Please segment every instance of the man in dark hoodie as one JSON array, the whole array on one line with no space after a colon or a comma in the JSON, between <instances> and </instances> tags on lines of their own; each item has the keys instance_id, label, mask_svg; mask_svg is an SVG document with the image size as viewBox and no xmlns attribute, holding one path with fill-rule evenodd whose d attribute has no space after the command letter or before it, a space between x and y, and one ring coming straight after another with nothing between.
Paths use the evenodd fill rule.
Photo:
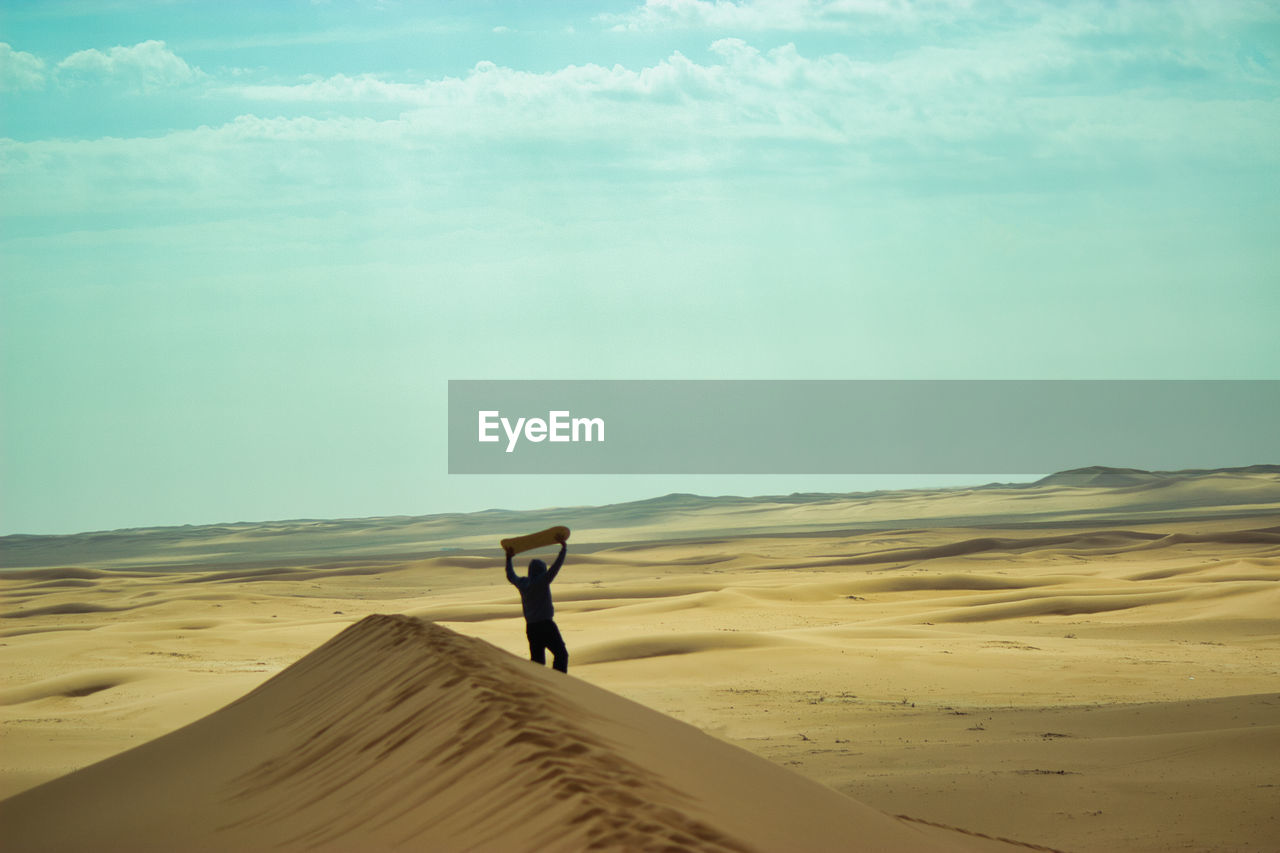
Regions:
<instances>
[{"instance_id":1,"label":"man in dark hoodie","mask_svg":"<svg viewBox=\"0 0 1280 853\"><path fill-rule=\"evenodd\" d=\"M531 660L539 664L545 664L545 650L549 649L553 655L553 668L567 674L568 653L559 630L553 619L554 611L549 585L555 578L563 564L568 546L563 538L558 538L561 548L557 558L549 569L541 559L535 559L530 562L528 577L517 576L512 567L514 552L508 548L506 552L506 576L510 583L516 586L520 593L530 651Z\"/></svg>"}]
</instances>

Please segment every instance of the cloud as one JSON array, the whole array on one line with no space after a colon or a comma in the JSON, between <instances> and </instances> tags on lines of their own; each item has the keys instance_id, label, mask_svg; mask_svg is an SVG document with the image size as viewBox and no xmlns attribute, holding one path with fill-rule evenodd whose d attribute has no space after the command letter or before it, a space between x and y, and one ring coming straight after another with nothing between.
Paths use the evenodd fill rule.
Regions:
<instances>
[{"instance_id":1,"label":"cloud","mask_svg":"<svg viewBox=\"0 0 1280 853\"><path fill-rule=\"evenodd\" d=\"M203 76L199 69L194 68L170 50L163 41L149 40L130 47L115 46L105 52L95 49L83 50L72 54L57 64L56 71L59 81L65 83L109 83L121 85L134 92L148 92L192 83Z\"/></svg>"},{"instance_id":2,"label":"cloud","mask_svg":"<svg viewBox=\"0 0 1280 853\"><path fill-rule=\"evenodd\" d=\"M764 51L739 38L712 42L709 60L699 62L678 52L645 67L575 65L535 73L482 61L466 75L410 82L341 75L284 86L255 85L209 89L223 99L240 97L249 109L233 121L144 139L44 140L0 145L0 178L33 214L74 212L88 198L123 211L188 207L204 211L347 205L380 209L407 197L444 198L439 208L507 186L592 186L604 181L637 189L708 180L867 183L883 186L946 186L956 191L1075 185L1133 176L1150 164L1276 163L1273 128L1280 119L1280 103L1238 96L1179 98L1162 89L1055 83L1055 74L1071 78L1072 57L1047 42L1031 41L1020 49L926 48L875 63L838 53L808 56L790 44Z\"/></svg>"},{"instance_id":3,"label":"cloud","mask_svg":"<svg viewBox=\"0 0 1280 853\"><path fill-rule=\"evenodd\" d=\"M9 44L0 42L0 91L15 92L42 88L45 82L44 61L31 54L14 50Z\"/></svg>"},{"instance_id":4,"label":"cloud","mask_svg":"<svg viewBox=\"0 0 1280 853\"><path fill-rule=\"evenodd\" d=\"M502 107L515 114L525 108L541 109L559 102L581 107L591 102L655 100L669 102L716 93L716 80L725 70L718 65L698 65L678 52L652 66L634 70L618 65L607 67L595 64L572 65L549 72L528 72L484 61L478 63L464 76L414 82L388 81L372 75L349 76L340 74L295 84L249 85L227 87L223 93L250 100L289 102L396 102L408 107L431 108L451 107L466 108Z\"/></svg>"},{"instance_id":5,"label":"cloud","mask_svg":"<svg viewBox=\"0 0 1280 853\"><path fill-rule=\"evenodd\" d=\"M409 103L421 101L424 96L424 85L389 81L372 74L353 75L337 74L329 77L311 79L296 83L270 84L255 83L223 85L215 88L218 93L250 101L266 101L284 103L345 103L361 104L384 103Z\"/></svg>"},{"instance_id":6,"label":"cloud","mask_svg":"<svg viewBox=\"0 0 1280 853\"><path fill-rule=\"evenodd\" d=\"M252 71L205 76L159 42L72 55L56 71L143 89L182 84L224 110L212 124L148 139L38 140L0 146L0 176L26 209L46 215L74 211L87 197L124 211L189 205L202 211L317 206L339 197L354 210L391 205L411 196L461 198L501 186L626 186L635 193L680 184L768 181L972 191L1037 191L1141 180L1162 170L1185 174L1280 168L1273 137L1280 115L1275 51L1240 22L1148 21L1135 29L1136 13L1117 18L1072 11L976 31L898 39L892 52L814 50L802 39L772 47L769 36L709 38L706 52L674 52L643 65L585 63L536 72L483 60L461 74L413 79L369 74L336 74L281 81ZM1163 37L1168 27L1191 28L1181 40Z\"/></svg>"},{"instance_id":7,"label":"cloud","mask_svg":"<svg viewBox=\"0 0 1280 853\"><path fill-rule=\"evenodd\" d=\"M1156 32L1175 38L1193 30L1218 27L1226 24L1277 23L1280 13L1274 4L1259 0L1207 3L1196 0L1134 0L1119 4L1097 0L1063 3L1052 0L1022 0L1016 4L999 0L648 0L623 13L604 13L593 19L618 33L698 29L730 33L838 31L855 35L876 32L957 32L988 31L1042 24L1075 34Z\"/></svg>"},{"instance_id":8,"label":"cloud","mask_svg":"<svg viewBox=\"0 0 1280 853\"><path fill-rule=\"evenodd\" d=\"M973 4L967 0L922 0L912 3L901 0L645 0L644 4L624 13L601 14L594 19L616 31L647 31L695 28L734 31L785 31L846 30L854 27L889 23L899 25L925 20L952 20Z\"/></svg>"},{"instance_id":9,"label":"cloud","mask_svg":"<svg viewBox=\"0 0 1280 853\"><path fill-rule=\"evenodd\" d=\"M377 103L400 108L407 132L428 132L433 139L507 137L607 142L637 152L647 143L664 151L648 162L709 164L749 155L719 141L769 140L843 147L892 143L906 146L918 156L957 157L956 142L993 149L978 159L989 165L1011 143L1044 151L1065 139L1063 128L1104 128L1109 140L1125 130L1114 118L1148 97L1157 101L1144 114L1168 113L1171 125L1184 98L1242 104L1240 85L1247 85L1236 58L1184 52L1163 43L1082 48L1056 30L1031 27L975 39L926 44L872 61L840 53L806 55L791 43L764 51L740 38L721 38L709 44L710 59L700 62L679 52L639 69L588 63L537 73L480 61L466 75L416 81L388 80L372 75L338 75L288 84L226 86L220 94L250 102L299 105L311 103L359 115ZM1150 128L1133 127L1130 135L1146 143L1151 139Z\"/></svg>"}]
</instances>

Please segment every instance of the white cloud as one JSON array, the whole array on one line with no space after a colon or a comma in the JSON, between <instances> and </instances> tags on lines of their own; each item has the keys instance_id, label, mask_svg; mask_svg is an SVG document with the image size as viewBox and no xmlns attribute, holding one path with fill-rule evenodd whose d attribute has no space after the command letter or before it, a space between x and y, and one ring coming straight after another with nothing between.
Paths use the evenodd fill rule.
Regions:
<instances>
[{"instance_id":1,"label":"white cloud","mask_svg":"<svg viewBox=\"0 0 1280 853\"><path fill-rule=\"evenodd\" d=\"M718 38L703 59L676 52L646 66L583 64L536 72L480 61L466 74L411 81L364 74L306 78L290 84L241 83L244 77L202 75L158 42L70 56L58 71L124 80L138 89L194 82L218 104L239 103L237 120L149 139L41 141L0 146L0 170L13 196L35 212L72 212L89 197L124 211L189 205L200 210L322 205L330 198L350 199L353 209L423 193L463 197L483 186L626 184L630 187L717 180L768 180L980 187L1060 186L1135 174L1152 164L1277 165L1273 131L1280 119L1274 63L1265 56L1246 68L1229 40L1207 38L1188 48L1162 40L1091 39L1093 23L1063 16L1018 27L945 39L922 39L887 56L806 52L789 43L766 50L759 39Z\"/></svg>"},{"instance_id":2,"label":"white cloud","mask_svg":"<svg viewBox=\"0 0 1280 853\"><path fill-rule=\"evenodd\" d=\"M1197 0L1133 0L1119 4L1097 0L1062 3L1055 0L1020 0L1016 4L998 0L646 0L626 12L600 14L593 19L615 31L648 32L687 29L745 33L763 31L794 32L838 31L854 34L887 30L902 32L982 29L988 31L1031 25L1054 27L1063 33L1162 33L1175 37L1186 32L1228 24L1275 23L1280 17L1280 9L1265 0L1237 0L1210 4Z\"/></svg>"},{"instance_id":3,"label":"white cloud","mask_svg":"<svg viewBox=\"0 0 1280 853\"><path fill-rule=\"evenodd\" d=\"M798 20L799 7L810 3L771 3L769 13L754 4L729 0L646 0L644 5L625 13L600 15L596 20L609 25L616 31L639 31L693 27L701 28L758 29L769 19L769 29L793 29Z\"/></svg>"},{"instance_id":4,"label":"white cloud","mask_svg":"<svg viewBox=\"0 0 1280 853\"><path fill-rule=\"evenodd\" d=\"M149 40L130 47L116 45L105 52L95 49L83 50L72 54L60 62L55 69L61 82L74 83L107 82L122 85L133 91L146 92L192 83L203 75L170 50L163 41Z\"/></svg>"},{"instance_id":5,"label":"white cloud","mask_svg":"<svg viewBox=\"0 0 1280 853\"><path fill-rule=\"evenodd\" d=\"M9 44L0 42L0 91L8 91L12 92L42 88L45 82L44 61L31 54L14 50Z\"/></svg>"},{"instance_id":6,"label":"white cloud","mask_svg":"<svg viewBox=\"0 0 1280 853\"><path fill-rule=\"evenodd\" d=\"M339 74L324 78L309 79L298 83L225 85L217 88L220 93L252 101L337 103L376 103L385 102L402 103L419 101L422 95L422 85L386 81L374 75L365 74L352 76Z\"/></svg>"},{"instance_id":7,"label":"white cloud","mask_svg":"<svg viewBox=\"0 0 1280 853\"><path fill-rule=\"evenodd\" d=\"M740 38L722 38L710 44L711 61L698 62L678 52L645 68L575 64L548 72L530 72L481 61L467 75L410 82L344 74L287 85L226 86L220 93L252 101L298 104L313 102L362 115L363 105L388 104L401 109L402 132L434 139L542 139L614 147L632 163L732 163L754 156L742 146L749 140L826 145L829 156L846 157L853 147L896 145L916 158L948 160L970 155L986 166L1020 149L1071 156L1066 140L1082 146L1094 128L1112 144L1125 123L1113 120L1150 95L1155 101L1145 115L1168 117L1155 134L1176 130L1182 137L1174 146L1218 133L1212 128L1181 128L1177 116L1194 101L1219 99L1204 89L1184 98L1177 86L1162 86L1158 76L1243 74L1224 67L1222 58L1186 56L1164 44L1079 51L1054 31L1028 28L975 40L924 46L873 62L838 53L806 57L791 43L764 52ZM1257 110L1229 84L1222 90L1223 112ZM1159 144L1150 127L1132 127L1131 137L1143 145Z\"/></svg>"},{"instance_id":8,"label":"white cloud","mask_svg":"<svg viewBox=\"0 0 1280 853\"><path fill-rule=\"evenodd\" d=\"M925 19L950 21L973 5L971 0L920 0L914 3L903 0L645 0L644 4L625 13L600 15L595 19L616 31L646 31L691 28L715 29L733 31L789 31L844 30L857 26L888 23L899 25Z\"/></svg>"}]
</instances>

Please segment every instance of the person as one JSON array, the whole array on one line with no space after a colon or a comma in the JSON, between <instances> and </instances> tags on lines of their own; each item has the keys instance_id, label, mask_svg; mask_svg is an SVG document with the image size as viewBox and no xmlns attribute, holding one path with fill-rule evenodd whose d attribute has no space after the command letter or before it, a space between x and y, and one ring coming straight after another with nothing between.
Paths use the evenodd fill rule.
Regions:
<instances>
[{"instance_id":1,"label":"person","mask_svg":"<svg viewBox=\"0 0 1280 853\"><path fill-rule=\"evenodd\" d=\"M567 674L568 653L560 632L553 618L554 612L550 589L550 585L560 570L566 557L567 543L563 537L557 537L561 551L550 568L540 559L530 560L527 577L521 577L514 572L512 562L515 552L506 547L506 575L509 582L518 588L520 593L531 661L545 666L545 651L550 650L553 655L553 668Z\"/></svg>"}]
</instances>

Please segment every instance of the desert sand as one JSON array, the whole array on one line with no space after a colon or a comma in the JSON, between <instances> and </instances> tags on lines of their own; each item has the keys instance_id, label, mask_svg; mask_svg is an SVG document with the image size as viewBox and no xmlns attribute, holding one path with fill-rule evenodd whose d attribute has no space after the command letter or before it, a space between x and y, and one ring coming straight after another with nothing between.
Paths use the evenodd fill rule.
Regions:
<instances>
[{"instance_id":1,"label":"desert sand","mask_svg":"<svg viewBox=\"0 0 1280 853\"><path fill-rule=\"evenodd\" d=\"M3 539L0 624L0 828L23 849L92 849L105 831L131 849L285 847L543 849L682 847L693 849L1015 849L996 838L1066 850L1279 850L1280 748L1280 473L1273 466L1165 476L1100 468L1058 475L1034 486L749 499L676 496L610 507L414 518L245 524ZM568 561L554 587L559 623L570 649L570 677L526 663L518 597L504 579L496 540L559 522L573 527Z\"/></svg>"}]
</instances>

